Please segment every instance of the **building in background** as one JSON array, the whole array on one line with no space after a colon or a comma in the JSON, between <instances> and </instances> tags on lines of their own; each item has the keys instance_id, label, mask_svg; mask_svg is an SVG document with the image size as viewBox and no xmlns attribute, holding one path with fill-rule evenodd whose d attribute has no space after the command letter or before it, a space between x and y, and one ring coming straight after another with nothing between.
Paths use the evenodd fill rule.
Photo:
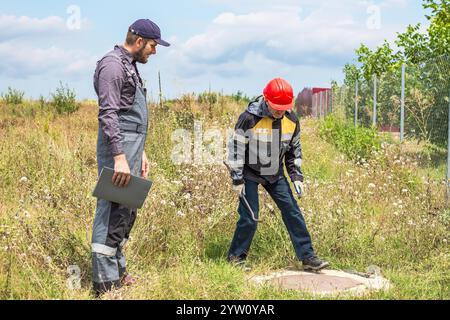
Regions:
<instances>
[{"instance_id":1,"label":"building in background","mask_svg":"<svg viewBox=\"0 0 450 320\"><path fill-rule=\"evenodd\" d=\"M296 101L296 112L300 117L311 116L315 118L323 118L332 111L332 90L329 88L304 88L299 94Z\"/></svg>"}]
</instances>

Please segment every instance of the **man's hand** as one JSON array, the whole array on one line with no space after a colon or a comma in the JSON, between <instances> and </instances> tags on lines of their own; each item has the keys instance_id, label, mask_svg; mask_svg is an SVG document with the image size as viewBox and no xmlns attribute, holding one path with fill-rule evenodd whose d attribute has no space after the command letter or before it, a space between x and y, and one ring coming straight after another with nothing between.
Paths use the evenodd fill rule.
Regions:
<instances>
[{"instance_id":1,"label":"man's hand","mask_svg":"<svg viewBox=\"0 0 450 320\"><path fill-rule=\"evenodd\" d=\"M143 178L147 178L149 173L149 162L146 155L145 151L144 151L142 156L142 160L141 177Z\"/></svg>"},{"instance_id":2,"label":"man's hand","mask_svg":"<svg viewBox=\"0 0 450 320\"><path fill-rule=\"evenodd\" d=\"M294 181L294 185L299 198L301 198L303 196L304 192L304 186L302 182L300 181Z\"/></svg>"},{"instance_id":3,"label":"man's hand","mask_svg":"<svg viewBox=\"0 0 450 320\"><path fill-rule=\"evenodd\" d=\"M233 185L232 187L233 191L235 191L239 196L243 193L245 184L241 184L237 185Z\"/></svg>"},{"instance_id":4,"label":"man's hand","mask_svg":"<svg viewBox=\"0 0 450 320\"><path fill-rule=\"evenodd\" d=\"M129 166L125 155L121 154L114 157L115 164L114 165L114 173L112 179L113 184L119 187L126 187L128 184L131 178L131 174Z\"/></svg>"}]
</instances>

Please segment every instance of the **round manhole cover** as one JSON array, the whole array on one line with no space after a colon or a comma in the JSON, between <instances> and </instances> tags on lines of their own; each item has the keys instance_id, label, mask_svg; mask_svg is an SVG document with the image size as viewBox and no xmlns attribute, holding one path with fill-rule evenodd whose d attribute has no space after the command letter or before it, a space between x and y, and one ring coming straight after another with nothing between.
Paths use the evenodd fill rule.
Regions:
<instances>
[{"instance_id":1,"label":"round manhole cover","mask_svg":"<svg viewBox=\"0 0 450 320\"><path fill-rule=\"evenodd\" d=\"M356 287L363 284L363 283L353 279L349 278L342 277L322 274L313 274L309 275L284 275L276 277L270 280L270 283L279 286L284 289L298 290L318 292L319 293L337 291L344 291L351 288Z\"/></svg>"}]
</instances>

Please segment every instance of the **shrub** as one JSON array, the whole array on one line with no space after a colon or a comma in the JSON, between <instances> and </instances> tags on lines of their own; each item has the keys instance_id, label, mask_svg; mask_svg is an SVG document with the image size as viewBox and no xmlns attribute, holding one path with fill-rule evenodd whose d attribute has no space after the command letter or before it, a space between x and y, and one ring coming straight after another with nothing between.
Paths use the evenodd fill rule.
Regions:
<instances>
[{"instance_id":1,"label":"shrub","mask_svg":"<svg viewBox=\"0 0 450 320\"><path fill-rule=\"evenodd\" d=\"M56 89L56 92L51 94L52 98L52 103L56 110L60 114L69 114L75 112L80 108L76 101L76 95L75 91L70 89L67 85L65 87L60 81L60 87Z\"/></svg>"},{"instance_id":2,"label":"shrub","mask_svg":"<svg viewBox=\"0 0 450 320\"><path fill-rule=\"evenodd\" d=\"M250 103L249 102L253 99L251 99L245 94L241 91L237 91L237 93L232 95L233 100L234 100L239 103L240 102Z\"/></svg>"},{"instance_id":3,"label":"shrub","mask_svg":"<svg viewBox=\"0 0 450 320\"><path fill-rule=\"evenodd\" d=\"M334 145L338 150L346 155L351 160L369 159L372 155L372 151L378 151L381 147L382 139L378 134L375 128L355 127L352 123L339 120L334 116L330 114L320 125L320 136Z\"/></svg>"},{"instance_id":4,"label":"shrub","mask_svg":"<svg viewBox=\"0 0 450 320\"><path fill-rule=\"evenodd\" d=\"M7 104L18 105L22 103L23 102L24 92L19 90L8 87L8 89L7 93L3 94L2 93L2 98L5 102Z\"/></svg>"}]
</instances>

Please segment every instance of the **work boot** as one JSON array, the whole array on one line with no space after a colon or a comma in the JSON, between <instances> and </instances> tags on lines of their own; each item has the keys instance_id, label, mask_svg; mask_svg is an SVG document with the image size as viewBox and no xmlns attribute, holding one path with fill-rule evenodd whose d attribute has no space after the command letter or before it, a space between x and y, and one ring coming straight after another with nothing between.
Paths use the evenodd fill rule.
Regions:
<instances>
[{"instance_id":1,"label":"work boot","mask_svg":"<svg viewBox=\"0 0 450 320\"><path fill-rule=\"evenodd\" d=\"M245 272L247 272L251 271L251 268L247 266L246 265L245 260L240 260L236 258L231 258L233 259L229 259L228 261L231 265L240 269Z\"/></svg>"},{"instance_id":2,"label":"work boot","mask_svg":"<svg viewBox=\"0 0 450 320\"><path fill-rule=\"evenodd\" d=\"M314 255L314 256L308 258L303 260L302 262L303 264L303 268L305 271L310 270L314 271L318 271L325 268L329 266L329 263L325 261Z\"/></svg>"},{"instance_id":3,"label":"work boot","mask_svg":"<svg viewBox=\"0 0 450 320\"><path fill-rule=\"evenodd\" d=\"M125 273L122 278L121 281L121 285L124 286L130 286L134 285L137 281L137 279L129 274L127 273Z\"/></svg>"}]
</instances>

